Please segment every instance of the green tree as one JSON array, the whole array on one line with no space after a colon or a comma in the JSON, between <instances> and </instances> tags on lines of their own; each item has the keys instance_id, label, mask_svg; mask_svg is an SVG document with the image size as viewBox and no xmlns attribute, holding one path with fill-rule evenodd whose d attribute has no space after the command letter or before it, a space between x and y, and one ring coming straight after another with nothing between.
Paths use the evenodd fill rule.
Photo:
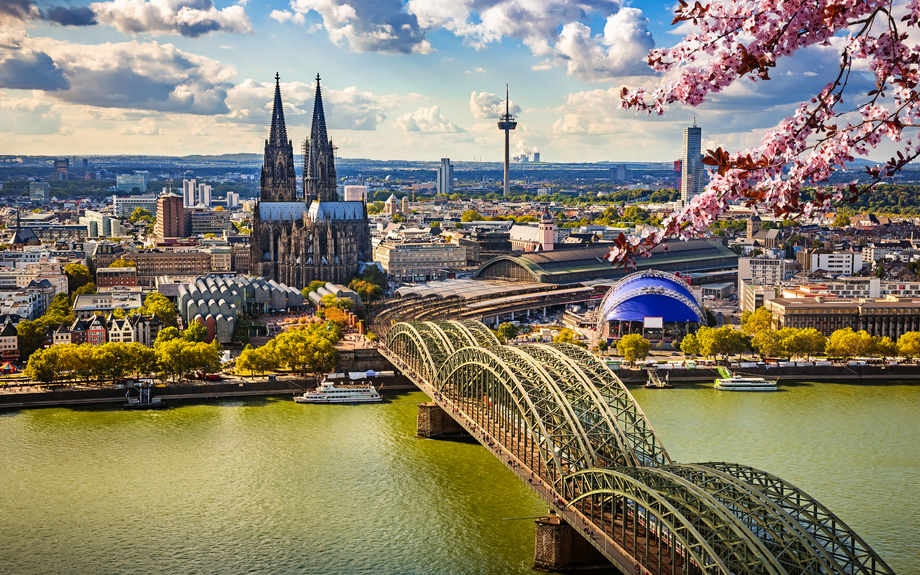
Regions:
<instances>
[{"instance_id":1,"label":"green tree","mask_svg":"<svg viewBox=\"0 0 920 575\"><path fill-rule=\"evenodd\" d=\"M891 338L886 336L887 337L874 338L872 355L885 358L890 357L894 357L898 355L898 346Z\"/></svg>"},{"instance_id":2,"label":"green tree","mask_svg":"<svg viewBox=\"0 0 920 575\"><path fill-rule=\"evenodd\" d=\"M153 215L150 211L140 207L134 209L129 217L129 221L133 223L143 220L147 222L151 222L154 221Z\"/></svg>"},{"instance_id":3,"label":"green tree","mask_svg":"<svg viewBox=\"0 0 920 575\"><path fill-rule=\"evenodd\" d=\"M638 334L629 334L622 337L617 343L618 353L628 361L635 362L646 358L650 349L650 342Z\"/></svg>"},{"instance_id":4,"label":"green tree","mask_svg":"<svg viewBox=\"0 0 920 575\"><path fill-rule=\"evenodd\" d=\"M587 344L575 338L575 332L571 329L565 328L560 330L557 335L553 337L553 343L567 343L579 346L587 349Z\"/></svg>"},{"instance_id":5,"label":"green tree","mask_svg":"<svg viewBox=\"0 0 920 575\"><path fill-rule=\"evenodd\" d=\"M763 359L769 357L788 357L783 343L788 334L789 327L781 330L769 330L761 331L753 335L752 340L752 346Z\"/></svg>"},{"instance_id":6,"label":"green tree","mask_svg":"<svg viewBox=\"0 0 920 575\"><path fill-rule=\"evenodd\" d=\"M826 348L826 337L814 328L806 328L804 329L791 329L783 330L784 334L782 341L782 347L790 357L804 357L816 355L824 352Z\"/></svg>"},{"instance_id":7,"label":"green tree","mask_svg":"<svg viewBox=\"0 0 920 575\"><path fill-rule=\"evenodd\" d=\"M196 321L192 321L186 329L182 331L181 336L185 341L198 343L199 342L203 342L207 334L207 330L204 325Z\"/></svg>"},{"instance_id":8,"label":"green tree","mask_svg":"<svg viewBox=\"0 0 920 575\"><path fill-rule=\"evenodd\" d=\"M29 358L32 353L40 349L42 346L44 336L45 324L39 320L32 321L28 320L22 320L16 327L17 334L19 339L20 355L23 358Z\"/></svg>"},{"instance_id":9,"label":"green tree","mask_svg":"<svg viewBox=\"0 0 920 575\"><path fill-rule=\"evenodd\" d=\"M48 384L53 383L61 373L56 346L50 348L37 350L30 355L24 374L29 380Z\"/></svg>"},{"instance_id":10,"label":"green tree","mask_svg":"<svg viewBox=\"0 0 920 575\"><path fill-rule=\"evenodd\" d=\"M78 288L71 293L72 303L76 301L77 296L82 295L86 295L93 294L97 293L96 283L90 282Z\"/></svg>"},{"instance_id":11,"label":"green tree","mask_svg":"<svg viewBox=\"0 0 920 575\"><path fill-rule=\"evenodd\" d=\"M397 214L393 214L391 218L392 222L397 223L403 223L407 221L407 218L401 214L399 213L395 213Z\"/></svg>"},{"instance_id":12,"label":"green tree","mask_svg":"<svg viewBox=\"0 0 920 575\"><path fill-rule=\"evenodd\" d=\"M135 341L135 343L127 344L129 347L129 352L128 359L125 371L135 377L143 377L155 371L156 367L156 354L155 350Z\"/></svg>"},{"instance_id":13,"label":"green tree","mask_svg":"<svg viewBox=\"0 0 920 575\"><path fill-rule=\"evenodd\" d=\"M826 352L829 357L847 358L867 356L873 352L874 344L873 339L867 332L863 330L856 332L849 328L834 331L828 339L826 345Z\"/></svg>"},{"instance_id":14,"label":"green tree","mask_svg":"<svg viewBox=\"0 0 920 575\"><path fill-rule=\"evenodd\" d=\"M719 355L724 357L741 353L746 349L744 334L726 326L721 328L716 328L702 327L697 331L696 336L699 343L701 354L707 356L714 357Z\"/></svg>"},{"instance_id":15,"label":"green tree","mask_svg":"<svg viewBox=\"0 0 920 575\"><path fill-rule=\"evenodd\" d=\"M506 341L510 341L517 337L519 332L518 327L511 323L502 323L496 329L497 333L501 335Z\"/></svg>"},{"instance_id":16,"label":"green tree","mask_svg":"<svg viewBox=\"0 0 920 575\"><path fill-rule=\"evenodd\" d=\"M131 267L136 268L136 262L124 259L125 258L119 258L111 263L109 266L111 268L122 268Z\"/></svg>"},{"instance_id":17,"label":"green tree","mask_svg":"<svg viewBox=\"0 0 920 575\"><path fill-rule=\"evenodd\" d=\"M699 342L697 338L694 334L689 334L683 338L680 344L680 349L685 356L693 356L700 355L701 351Z\"/></svg>"},{"instance_id":18,"label":"green tree","mask_svg":"<svg viewBox=\"0 0 920 575\"><path fill-rule=\"evenodd\" d=\"M844 212L838 212L836 215L832 225L834 227L838 227L842 228L844 227L848 227L850 223L851 217L850 215Z\"/></svg>"},{"instance_id":19,"label":"green tree","mask_svg":"<svg viewBox=\"0 0 920 575\"><path fill-rule=\"evenodd\" d=\"M93 277L89 270L85 265L73 263L65 266L64 268L64 272L68 279L68 292L72 292L81 287L93 281Z\"/></svg>"},{"instance_id":20,"label":"green tree","mask_svg":"<svg viewBox=\"0 0 920 575\"><path fill-rule=\"evenodd\" d=\"M175 339L179 339L183 336L177 327L168 327L160 330L154 342L154 348L156 349L165 343Z\"/></svg>"},{"instance_id":21,"label":"green tree","mask_svg":"<svg viewBox=\"0 0 920 575\"><path fill-rule=\"evenodd\" d=\"M326 285L326 282L320 281L311 281L309 285L305 289L308 293L316 291Z\"/></svg>"},{"instance_id":22,"label":"green tree","mask_svg":"<svg viewBox=\"0 0 920 575\"><path fill-rule=\"evenodd\" d=\"M743 330L746 334L752 336L759 332L772 329L772 312L765 307L761 307L756 309L753 313L748 311L744 312L741 318L741 322Z\"/></svg>"},{"instance_id":23,"label":"green tree","mask_svg":"<svg viewBox=\"0 0 920 575\"><path fill-rule=\"evenodd\" d=\"M482 215L475 210L471 209L463 212L461 216L461 222L467 222L480 221L484 219Z\"/></svg>"},{"instance_id":24,"label":"green tree","mask_svg":"<svg viewBox=\"0 0 920 575\"><path fill-rule=\"evenodd\" d=\"M900 337L897 342L898 348L898 355L911 359L918 357L920 357L920 332L907 332Z\"/></svg>"},{"instance_id":25,"label":"green tree","mask_svg":"<svg viewBox=\"0 0 920 575\"><path fill-rule=\"evenodd\" d=\"M606 339L602 339L600 340L599 340L597 345L598 351L602 352L606 352L609 348L609 345Z\"/></svg>"},{"instance_id":26,"label":"green tree","mask_svg":"<svg viewBox=\"0 0 920 575\"><path fill-rule=\"evenodd\" d=\"M141 312L145 315L151 315L156 314L166 327L177 327L178 325L176 308L165 296L157 292L152 292L145 300Z\"/></svg>"}]
</instances>

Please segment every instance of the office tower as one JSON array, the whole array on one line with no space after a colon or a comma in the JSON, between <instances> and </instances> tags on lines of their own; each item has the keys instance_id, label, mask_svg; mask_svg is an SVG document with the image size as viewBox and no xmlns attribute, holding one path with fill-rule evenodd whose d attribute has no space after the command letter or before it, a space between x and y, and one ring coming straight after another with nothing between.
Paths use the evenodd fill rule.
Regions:
<instances>
[{"instance_id":1,"label":"office tower","mask_svg":"<svg viewBox=\"0 0 920 575\"><path fill-rule=\"evenodd\" d=\"M183 182L183 201L184 207L193 207L196 203L196 187L197 183L195 179L187 180L186 178Z\"/></svg>"},{"instance_id":2,"label":"office tower","mask_svg":"<svg viewBox=\"0 0 920 575\"><path fill-rule=\"evenodd\" d=\"M449 196L453 193L453 166L450 162L450 158L442 158L437 173L437 194L441 194Z\"/></svg>"},{"instance_id":3,"label":"office tower","mask_svg":"<svg viewBox=\"0 0 920 575\"><path fill-rule=\"evenodd\" d=\"M203 183L198 185L198 204L202 205L205 207L211 207L211 186Z\"/></svg>"},{"instance_id":4,"label":"office tower","mask_svg":"<svg viewBox=\"0 0 920 575\"><path fill-rule=\"evenodd\" d=\"M693 125L684 129L684 138L681 178L681 197L682 205L686 205L692 198L703 192L705 186L704 182L705 170L702 163L701 144L701 128L697 126L694 118Z\"/></svg>"},{"instance_id":5,"label":"office tower","mask_svg":"<svg viewBox=\"0 0 920 575\"><path fill-rule=\"evenodd\" d=\"M176 195L169 194L158 197L157 213L155 227L155 235L162 238L187 237L188 233L186 223L186 210L184 206L184 199Z\"/></svg>"}]
</instances>

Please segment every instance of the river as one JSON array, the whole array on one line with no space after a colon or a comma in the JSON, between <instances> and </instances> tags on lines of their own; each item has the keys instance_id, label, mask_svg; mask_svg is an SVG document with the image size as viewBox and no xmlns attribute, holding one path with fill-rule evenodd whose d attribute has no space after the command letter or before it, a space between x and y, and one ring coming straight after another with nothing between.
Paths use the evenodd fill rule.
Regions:
<instances>
[{"instance_id":1,"label":"river","mask_svg":"<svg viewBox=\"0 0 920 575\"><path fill-rule=\"evenodd\" d=\"M416 402L425 399L421 393L389 394L390 403L364 406L316 406L296 404L285 397L179 404L162 412L126 412L102 408L40 409L0 412L0 573L115 573L494 574L532 573L534 527L531 520L500 521L544 513L546 506L481 447L471 442L415 439ZM738 461L776 473L817 497L860 533L901 574L919 573L920 503L917 499L920 385L798 384L772 394L719 393L703 386L685 386L671 390L632 389L674 460L685 462L712 460Z\"/></svg>"}]
</instances>

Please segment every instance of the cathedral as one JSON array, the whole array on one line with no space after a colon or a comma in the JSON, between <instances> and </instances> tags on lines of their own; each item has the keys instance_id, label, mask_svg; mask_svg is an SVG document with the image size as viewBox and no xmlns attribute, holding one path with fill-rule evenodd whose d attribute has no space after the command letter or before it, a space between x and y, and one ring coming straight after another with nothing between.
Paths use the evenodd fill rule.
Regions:
<instances>
[{"instance_id":1,"label":"cathedral","mask_svg":"<svg viewBox=\"0 0 920 575\"><path fill-rule=\"evenodd\" d=\"M250 255L250 274L302 289L314 280L343 284L358 271L359 263L372 258L371 238L365 201L339 201L337 194L334 148L327 134L319 79L317 74L311 133L303 148L303 194L298 193L292 143L287 136L280 89L280 78L276 73L276 85L269 139L265 142L264 163L261 175L261 194L253 213Z\"/></svg>"}]
</instances>

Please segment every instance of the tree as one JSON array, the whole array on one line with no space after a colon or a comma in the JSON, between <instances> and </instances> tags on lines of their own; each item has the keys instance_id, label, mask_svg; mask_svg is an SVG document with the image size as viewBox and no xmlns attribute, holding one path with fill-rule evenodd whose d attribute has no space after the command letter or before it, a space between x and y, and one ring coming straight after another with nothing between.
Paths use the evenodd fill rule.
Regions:
<instances>
[{"instance_id":1,"label":"tree","mask_svg":"<svg viewBox=\"0 0 920 575\"><path fill-rule=\"evenodd\" d=\"M129 217L129 221L133 223L137 223L139 221L153 222L154 220L153 214L150 211L140 207L134 209Z\"/></svg>"},{"instance_id":2,"label":"tree","mask_svg":"<svg viewBox=\"0 0 920 575\"><path fill-rule=\"evenodd\" d=\"M875 339L871 355L885 358L890 357L894 357L898 355L898 345L888 336Z\"/></svg>"},{"instance_id":3,"label":"tree","mask_svg":"<svg viewBox=\"0 0 920 575\"><path fill-rule=\"evenodd\" d=\"M182 338L181 333L177 327L168 327L160 330L154 342L154 349L158 348L163 344L172 340Z\"/></svg>"},{"instance_id":4,"label":"tree","mask_svg":"<svg viewBox=\"0 0 920 575\"><path fill-rule=\"evenodd\" d=\"M407 218L401 214L397 213L393 214L391 218L393 223L403 223L407 221Z\"/></svg>"},{"instance_id":5,"label":"tree","mask_svg":"<svg viewBox=\"0 0 920 575\"><path fill-rule=\"evenodd\" d=\"M575 332L572 329L566 328L560 330L557 335L553 337L553 343L568 343L582 347L587 349L587 345L583 342L575 338Z\"/></svg>"},{"instance_id":6,"label":"tree","mask_svg":"<svg viewBox=\"0 0 920 575\"><path fill-rule=\"evenodd\" d=\"M216 212L221 211L225 211L225 208L222 206L218 206L214 208L215 213Z\"/></svg>"},{"instance_id":7,"label":"tree","mask_svg":"<svg viewBox=\"0 0 920 575\"><path fill-rule=\"evenodd\" d=\"M519 332L518 327L511 323L503 323L496 327L496 332L500 335L507 341L514 340L512 339L516 338Z\"/></svg>"},{"instance_id":8,"label":"tree","mask_svg":"<svg viewBox=\"0 0 920 575\"><path fill-rule=\"evenodd\" d=\"M58 358L58 354L57 345L47 349L38 350L31 354L27 365L24 374L29 380L48 384L53 383L61 373Z\"/></svg>"},{"instance_id":9,"label":"tree","mask_svg":"<svg viewBox=\"0 0 920 575\"><path fill-rule=\"evenodd\" d=\"M680 344L680 349L685 356L691 356L699 355L701 351L699 342L695 335L689 334L683 338Z\"/></svg>"},{"instance_id":10,"label":"tree","mask_svg":"<svg viewBox=\"0 0 920 575\"><path fill-rule=\"evenodd\" d=\"M910 359L920 357L920 332L907 332L900 337L897 342L898 348L898 355Z\"/></svg>"},{"instance_id":11,"label":"tree","mask_svg":"<svg viewBox=\"0 0 920 575\"><path fill-rule=\"evenodd\" d=\"M109 266L111 268L119 268L132 267L137 268L136 262L124 259L125 258L119 258L111 263Z\"/></svg>"},{"instance_id":12,"label":"tree","mask_svg":"<svg viewBox=\"0 0 920 575\"><path fill-rule=\"evenodd\" d=\"M715 316L712 312L707 306L702 307L706 317L707 327L714 328L719 324Z\"/></svg>"},{"instance_id":13,"label":"tree","mask_svg":"<svg viewBox=\"0 0 920 575\"><path fill-rule=\"evenodd\" d=\"M851 217L850 215L840 210L836 215L832 225L840 228L848 227L850 223Z\"/></svg>"},{"instance_id":14,"label":"tree","mask_svg":"<svg viewBox=\"0 0 920 575\"><path fill-rule=\"evenodd\" d=\"M829 357L835 357L847 359L854 357L868 356L873 352L874 346L873 338L864 330L854 332L851 327L834 331L827 340L826 347L826 352Z\"/></svg>"},{"instance_id":15,"label":"tree","mask_svg":"<svg viewBox=\"0 0 920 575\"><path fill-rule=\"evenodd\" d=\"M483 220L483 216L475 210L471 209L464 211L461 215L461 222L468 222L479 221Z\"/></svg>"},{"instance_id":16,"label":"tree","mask_svg":"<svg viewBox=\"0 0 920 575\"><path fill-rule=\"evenodd\" d=\"M203 342L207 334L207 330L205 326L196 321L192 321L186 329L181 332L181 336L185 341L198 343L199 342Z\"/></svg>"},{"instance_id":17,"label":"tree","mask_svg":"<svg viewBox=\"0 0 920 575\"><path fill-rule=\"evenodd\" d=\"M606 339L602 339L598 341L597 347L598 351L602 352L606 352L609 348L609 345Z\"/></svg>"},{"instance_id":18,"label":"tree","mask_svg":"<svg viewBox=\"0 0 920 575\"><path fill-rule=\"evenodd\" d=\"M741 318L741 322L743 330L746 334L752 336L757 333L772 329L772 312L765 307L761 307L756 309L753 313L748 311L744 312Z\"/></svg>"},{"instance_id":19,"label":"tree","mask_svg":"<svg viewBox=\"0 0 920 575\"><path fill-rule=\"evenodd\" d=\"M638 334L629 334L622 337L617 343L617 349L619 354L627 361L634 362L645 359L650 351L650 342Z\"/></svg>"},{"instance_id":20,"label":"tree","mask_svg":"<svg viewBox=\"0 0 920 575\"><path fill-rule=\"evenodd\" d=\"M783 330L783 337L781 344L786 353L790 357L804 357L816 355L824 352L826 348L826 340L825 336L813 328L806 328L802 329L793 329Z\"/></svg>"},{"instance_id":21,"label":"tree","mask_svg":"<svg viewBox=\"0 0 920 575\"><path fill-rule=\"evenodd\" d=\"M320 281L311 281L309 285L305 289L308 293L316 291L320 288L324 287L326 284L326 282Z\"/></svg>"},{"instance_id":22,"label":"tree","mask_svg":"<svg viewBox=\"0 0 920 575\"><path fill-rule=\"evenodd\" d=\"M80 295L88 295L97 293L96 283L90 282L78 288L71 293L72 302L76 302L76 297Z\"/></svg>"},{"instance_id":23,"label":"tree","mask_svg":"<svg viewBox=\"0 0 920 575\"><path fill-rule=\"evenodd\" d=\"M146 297L141 312L145 315L151 315L156 314L166 327L177 327L178 325L176 308L165 296L155 291Z\"/></svg>"},{"instance_id":24,"label":"tree","mask_svg":"<svg viewBox=\"0 0 920 575\"><path fill-rule=\"evenodd\" d=\"M903 132L914 127L920 101L916 82L904 75L917 67L918 51L912 39L920 25L920 12L913 2L895 6L888 2L835 2L819 0L806 4L794 2L757 3L743 0L707 3L681 1L673 22L693 27L691 33L674 46L652 50L647 61L653 70L671 78L655 89L623 87L620 107L662 115L675 102L696 107L711 94L723 92L746 76L757 83L771 80L769 73L783 59L797 55L807 59L824 46L841 51L839 70L817 84L824 87L816 94L804 94L798 109L762 136L760 146L731 154L721 148L706 151L703 162L715 169L706 191L664 222L661 230L646 241L620 246L613 255L619 262L646 251L669 236L690 237L709 226L730 204L741 202L777 216L811 215L832 209L834 203L851 202L875 190L876 185L920 156L920 146ZM885 137L901 150L884 165L867 165L868 183L846 182L833 189L802 193L804 187L828 180L837 168L877 148ZM860 74L859 70L871 70L874 82L849 81ZM865 94L852 93L868 83Z\"/></svg>"},{"instance_id":25,"label":"tree","mask_svg":"<svg viewBox=\"0 0 920 575\"><path fill-rule=\"evenodd\" d=\"M77 289L93 281L93 277L89 270L85 265L73 263L74 264L69 264L64 267L64 272L68 279L68 291L71 293Z\"/></svg>"},{"instance_id":26,"label":"tree","mask_svg":"<svg viewBox=\"0 0 920 575\"><path fill-rule=\"evenodd\" d=\"M696 337L699 343L701 355L713 357L720 355L724 358L725 356L741 353L746 349L745 341L743 333L735 330L728 326L720 328L701 327L697 332Z\"/></svg>"}]
</instances>

